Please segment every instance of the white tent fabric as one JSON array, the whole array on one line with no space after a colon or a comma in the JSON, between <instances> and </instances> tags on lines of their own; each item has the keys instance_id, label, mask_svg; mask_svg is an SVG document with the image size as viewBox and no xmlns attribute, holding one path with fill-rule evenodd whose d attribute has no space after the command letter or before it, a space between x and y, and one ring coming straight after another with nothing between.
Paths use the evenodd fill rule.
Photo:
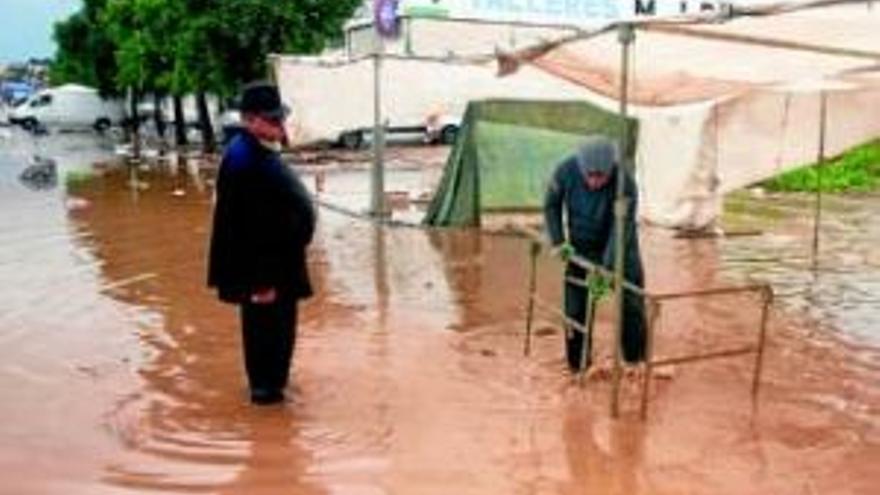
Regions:
<instances>
[{"instance_id":1,"label":"white tent fabric","mask_svg":"<svg viewBox=\"0 0 880 495\"><path fill-rule=\"evenodd\" d=\"M449 64L441 60L423 60L389 55L382 63L382 98L383 119L392 126L423 125L432 119L447 116L461 117L469 101L490 98L549 99L577 100L583 98L584 88L561 80L540 70L528 67L514 78L497 78L494 65ZM276 61L276 73L285 103L292 108L293 118L288 120L288 133L292 142L298 144L320 141L334 141L345 131L373 127L373 60L363 59L350 62L330 62L324 59L311 57L278 57Z\"/></svg>"},{"instance_id":2,"label":"white tent fabric","mask_svg":"<svg viewBox=\"0 0 880 495\"><path fill-rule=\"evenodd\" d=\"M660 31L666 27L639 29L633 55L631 86L632 112L640 121L636 168L640 191L640 217L648 222L674 228L704 228L712 225L720 215L723 194L773 176L784 169L816 161L822 93L827 94L827 154L831 156L880 136L880 7L865 4L837 6L771 16L738 19L725 24L675 27L679 32ZM496 78L494 64L452 64L420 60L388 61L382 81L387 84L384 111L413 120L430 111L459 113L470 98L582 99L614 111L617 107L620 49L614 32L599 37L565 45L532 59L509 77ZM314 71L315 62L283 57L275 64L284 96L297 112L295 135L303 139L330 137L357 117L368 126L372 115L372 81L369 60ZM441 23L446 36L414 40L414 46L429 53L456 52L457 43L474 52L472 32L484 29L481 25ZM509 48L496 40L496 47L486 47L486 53ZM768 2L736 2L740 4L762 4Z\"/></svg>"},{"instance_id":3,"label":"white tent fabric","mask_svg":"<svg viewBox=\"0 0 880 495\"><path fill-rule=\"evenodd\" d=\"M651 223L676 228L703 228L711 225L719 217L723 194L770 177L792 167L817 161L822 93L827 94L827 157L880 136L880 110L880 87L880 66L880 10L861 5L828 8L760 18L736 20L722 25L687 27L682 34L639 30L633 56L631 92L640 126L636 168L641 193L640 216ZM610 34L596 39L566 45L533 61L533 65L613 99L619 95L619 52L616 37ZM702 38L704 34L736 37L738 41ZM843 54L815 53L830 48ZM876 59L870 51L877 48Z\"/></svg>"},{"instance_id":4,"label":"white tent fabric","mask_svg":"<svg viewBox=\"0 0 880 495\"><path fill-rule=\"evenodd\" d=\"M672 228L706 228L718 219L724 194L771 177L795 166L814 162L818 159L822 97L819 91L780 91L755 91L724 100L661 108L636 110L641 125L636 166L640 195L640 217L651 223ZM880 115L867 109L880 109L880 88L827 89L826 156L832 156L880 136Z\"/></svg>"}]
</instances>

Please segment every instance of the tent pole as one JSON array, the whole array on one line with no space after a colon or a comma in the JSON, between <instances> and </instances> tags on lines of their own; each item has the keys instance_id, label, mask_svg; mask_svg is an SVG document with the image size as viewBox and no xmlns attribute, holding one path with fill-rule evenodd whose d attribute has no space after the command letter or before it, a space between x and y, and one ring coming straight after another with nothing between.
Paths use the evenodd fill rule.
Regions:
<instances>
[{"instance_id":1,"label":"tent pole","mask_svg":"<svg viewBox=\"0 0 880 495\"><path fill-rule=\"evenodd\" d=\"M824 164L826 157L827 111L827 93L823 90L820 95L819 141L817 161L815 166L816 172L816 193L814 223L812 250L812 260L814 269L818 267L821 217L823 193L823 183L822 179Z\"/></svg>"},{"instance_id":2,"label":"tent pole","mask_svg":"<svg viewBox=\"0 0 880 495\"><path fill-rule=\"evenodd\" d=\"M373 159L371 193L371 214L377 217L384 217L386 213L384 193L384 132L381 102L382 89L381 82L382 65L384 50L384 41L377 33L375 39L376 46L373 58L374 62L374 121L373 134Z\"/></svg>"},{"instance_id":3,"label":"tent pole","mask_svg":"<svg viewBox=\"0 0 880 495\"><path fill-rule=\"evenodd\" d=\"M615 242L614 278L615 336L614 340L611 408L611 416L615 418L619 417L619 406L620 384L622 377L621 348L624 319L624 289L623 285L624 277L625 225L628 206L628 200L625 195L625 175L629 169L629 146L631 139L631 131L628 121L630 54L631 47L636 35L632 24L624 23L619 26L618 40L621 45L620 115L623 128L620 150L621 156L616 182L615 221Z\"/></svg>"},{"instance_id":4,"label":"tent pole","mask_svg":"<svg viewBox=\"0 0 880 495\"><path fill-rule=\"evenodd\" d=\"M530 241L530 263L529 290L527 306L527 321L524 351L524 356L530 356L531 348L532 332L534 317L537 268L537 260L541 250L541 246L538 242Z\"/></svg>"}]
</instances>

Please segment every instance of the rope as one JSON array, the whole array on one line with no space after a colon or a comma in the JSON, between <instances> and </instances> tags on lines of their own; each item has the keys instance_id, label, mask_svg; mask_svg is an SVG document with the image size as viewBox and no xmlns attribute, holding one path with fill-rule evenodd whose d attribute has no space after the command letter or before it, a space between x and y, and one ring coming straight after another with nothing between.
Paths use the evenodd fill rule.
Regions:
<instances>
[{"instance_id":1,"label":"rope","mask_svg":"<svg viewBox=\"0 0 880 495\"><path fill-rule=\"evenodd\" d=\"M399 220L378 216L363 212L356 211L352 209L320 199L316 197L313 201L320 206L329 210L354 219L365 221L378 225L391 228L400 228L440 232L456 230L462 230L462 227L458 227L427 225L422 223L409 221ZM515 230L491 230L480 227L467 227L467 231L475 231L482 235L511 238L523 239L528 237L522 233Z\"/></svg>"}]
</instances>

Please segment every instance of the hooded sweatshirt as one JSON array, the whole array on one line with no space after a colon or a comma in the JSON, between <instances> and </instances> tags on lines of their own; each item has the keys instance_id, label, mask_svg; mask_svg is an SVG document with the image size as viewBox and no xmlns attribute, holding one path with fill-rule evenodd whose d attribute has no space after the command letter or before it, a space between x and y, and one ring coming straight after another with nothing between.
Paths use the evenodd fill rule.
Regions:
<instances>
[{"instance_id":1,"label":"hooded sweatshirt","mask_svg":"<svg viewBox=\"0 0 880 495\"><path fill-rule=\"evenodd\" d=\"M641 284L643 278L639 252L635 213L637 200L637 192L634 180L619 167L620 154L614 141L604 136L591 136L578 150L559 165L553 175L546 194L544 208L546 228L552 243L558 245L568 241L581 256L609 267L613 266L614 254L614 204L616 196L616 179L623 177L625 194L630 200L625 226L626 244L626 278L634 283ZM610 174L610 180L601 188L594 190L589 189L586 184L586 175L592 171ZM563 213L566 218L567 230L563 228Z\"/></svg>"}]
</instances>

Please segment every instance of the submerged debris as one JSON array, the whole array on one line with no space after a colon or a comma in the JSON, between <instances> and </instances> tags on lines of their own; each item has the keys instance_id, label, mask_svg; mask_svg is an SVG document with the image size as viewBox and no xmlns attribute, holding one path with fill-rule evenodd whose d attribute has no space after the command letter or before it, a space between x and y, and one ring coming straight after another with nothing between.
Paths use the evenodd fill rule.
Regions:
<instances>
[{"instance_id":1,"label":"submerged debris","mask_svg":"<svg viewBox=\"0 0 880 495\"><path fill-rule=\"evenodd\" d=\"M57 186L58 180L57 165L55 161L51 159L35 155L32 159L30 164L19 176L19 180L28 188L34 190L42 190L51 189Z\"/></svg>"}]
</instances>

